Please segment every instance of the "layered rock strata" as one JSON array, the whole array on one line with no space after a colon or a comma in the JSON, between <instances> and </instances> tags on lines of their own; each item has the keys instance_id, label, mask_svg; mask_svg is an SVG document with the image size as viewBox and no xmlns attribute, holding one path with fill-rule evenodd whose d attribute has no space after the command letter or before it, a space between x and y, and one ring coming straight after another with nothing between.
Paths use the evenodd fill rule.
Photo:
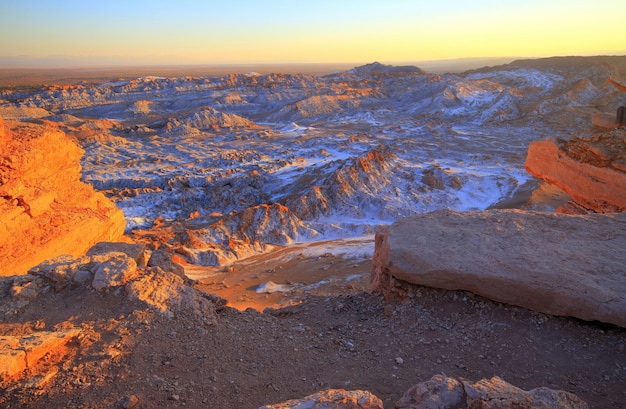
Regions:
<instances>
[{"instance_id":1,"label":"layered rock strata","mask_svg":"<svg viewBox=\"0 0 626 409\"><path fill-rule=\"evenodd\" d=\"M575 203L590 211L602 213L619 212L626 212L626 131L617 129L613 131L584 138L573 138L568 141L559 142L551 140L532 142L529 147L525 167L530 174L558 187L570 195Z\"/></svg>"},{"instance_id":2,"label":"layered rock strata","mask_svg":"<svg viewBox=\"0 0 626 409\"><path fill-rule=\"evenodd\" d=\"M378 231L375 240L374 269L372 273L372 287L390 297L402 296L403 289L395 285L395 279L415 284L451 290L467 290L493 300L555 315L570 316L586 320L596 320L626 327L626 278L623 273L626 262L626 214L604 214L572 215L504 210L462 213L445 210L406 218Z\"/></svg>"},{"instance_id":3,"label":"layered rock strata","mask_svg":"<svg viewBox=\"0 0 626 409\"><path fill-rule=\"evenodd\" d=\"M79 256L84 254L91 246L100 241L120 240L125 228L124 213L102 194L80 181L81 175L80 159L84 152L62 132L58 128L29 123L7 122L7 129L1 128L2 150L0 154L0 276L23 274L31 267L45 260L64 254Z\"/></svg>"}]
</instances>

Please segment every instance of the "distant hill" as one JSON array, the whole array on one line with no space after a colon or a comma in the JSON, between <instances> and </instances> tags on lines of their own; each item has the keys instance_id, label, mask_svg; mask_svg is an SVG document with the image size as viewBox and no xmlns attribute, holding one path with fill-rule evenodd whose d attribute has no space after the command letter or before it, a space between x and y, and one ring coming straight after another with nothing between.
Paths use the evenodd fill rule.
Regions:
<instances>
[{"instance_id":1,"label":"distant hill","mask_svg":"<svg viewBox=\"0 0 626 409\"><path fill-rule=\"evenodd\" d=\"M353 69L348 72L355 74L379 74L402 73L407 73L426 74L425 71L415 66L398 66L388 65L382 64L378 62L373 62L373 63L360 66Z\"/></svg>"},{"instance_id":2,"label":"distant hill","mask_svg":"<svg viewBox=\"0 0 626 409\"><path fill-rule=\"evenodd\" d=\"M544 70L557 70L563 72L574 71L579 72L582 70L587 69L593 66L608 66L618 71L621 77L626 77L626 55L622 56L573 56L553 57L533 59L522 59L513 61L510 63L489 67L485 67L465 72L482 72L498 70L510 68L532 68Z\"/></svg>"}]
</instances>

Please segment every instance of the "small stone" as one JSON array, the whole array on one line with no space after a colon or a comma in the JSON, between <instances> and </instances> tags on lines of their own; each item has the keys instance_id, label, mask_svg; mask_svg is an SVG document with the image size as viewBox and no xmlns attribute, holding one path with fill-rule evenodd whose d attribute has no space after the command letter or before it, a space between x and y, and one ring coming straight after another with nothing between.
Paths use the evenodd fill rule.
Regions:
<instances>
[{"instance_id":1,"label":"small stone","mask_svg":"<svg viewBox=\"0 0 626 409\"><path fill-rule=\"evenodd\" d=\"M396 357L395 360L396 364L401 365L405 362L404 361L403 358L399 357Z\"/></svg>"},{"instance_id":2,"label":"small stone","mask_svg":"<svg viewBox=\"0 0 626 409\"><path fill-rule=\"evenodd\" d=\"M74 273L74 274L72 278L75 282L82 284L89 282L92 278L92 273L89 271L83 270L79 270Z\"/></svg>"},{"instance_id":3,"label":"small stone","mask_svg":"<svg viewBox=\"0 0 626 409\"><path fill-rule=\"evenodd\" d=\"M168 397L169 400L178 401L180 400L180 396L176 394L173 394Z\"/></svg>"},{"instance_id":4,"label":"small stone","mask_svg":"<svg viewBox=\"0 0 626 409\"><path fill-rule=\"evenodd\" d=\"M139 402L139 400L136 395L132 395L125 397L122 401L122 408L125 409L130 409L135 407Z\"/></svg>"}]
</instances>

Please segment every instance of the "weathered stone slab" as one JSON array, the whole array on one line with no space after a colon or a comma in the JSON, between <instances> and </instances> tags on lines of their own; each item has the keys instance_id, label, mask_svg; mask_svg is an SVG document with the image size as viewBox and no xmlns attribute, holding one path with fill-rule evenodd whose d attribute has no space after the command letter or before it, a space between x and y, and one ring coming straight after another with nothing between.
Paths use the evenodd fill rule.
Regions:
<instances>
[{"instance_id":1,"label":"weathered stone slab","mask_svg":"<svg viewBox=\"0 0 626 409\"><path fill-rule=\"evenodd\" d=\"M378 231L376 236L372 285L375 290L388 294L393 290L391 276L415 284L451 290L467 290L494 300L551 314L576 317L585 320L596 320L626 327L626 213L573 215L505 210L461 213L447 210L442 210L401 220Z\"/></svg>"},{"instance_id":2,"label":"weathered stone slab","mask_svg":"<svg viewBox=\"0 0 626 409\"><path fill-rule=\"evenodd\" d=\"M80 329L68 329L70 330L50 332L48 331L37 332L27 336L1 336L0 339L0 372L0 381L5 381L12 378L19 377L24 370L31 368L43 357L50 354L65 355L66 344L80 333Z\"/></svg>"}]
</instances>

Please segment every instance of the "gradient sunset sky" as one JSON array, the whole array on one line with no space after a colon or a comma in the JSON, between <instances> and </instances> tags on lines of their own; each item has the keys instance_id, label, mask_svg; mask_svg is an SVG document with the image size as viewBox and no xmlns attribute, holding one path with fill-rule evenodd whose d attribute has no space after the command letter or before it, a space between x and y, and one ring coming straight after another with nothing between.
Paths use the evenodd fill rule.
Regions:
<instances>
[{"instance_id":1,"label":"gradient sunset sky","mask_svg":"<svg viewBox=\"0 0 626 409\"><path fill-rule=\"evenodd\" d=\"M205 1L187 0L165 1L125 0L90 1L0 0L0 56L4 62L9 57L21 56L42 59L63 57L82 64L239 64L270 63L405 62L463 58L508 57L538 57L564 55L626 54L625 10L623 0L427 0L307 0L237 0Z\"/></svg>"}]
</instances>

